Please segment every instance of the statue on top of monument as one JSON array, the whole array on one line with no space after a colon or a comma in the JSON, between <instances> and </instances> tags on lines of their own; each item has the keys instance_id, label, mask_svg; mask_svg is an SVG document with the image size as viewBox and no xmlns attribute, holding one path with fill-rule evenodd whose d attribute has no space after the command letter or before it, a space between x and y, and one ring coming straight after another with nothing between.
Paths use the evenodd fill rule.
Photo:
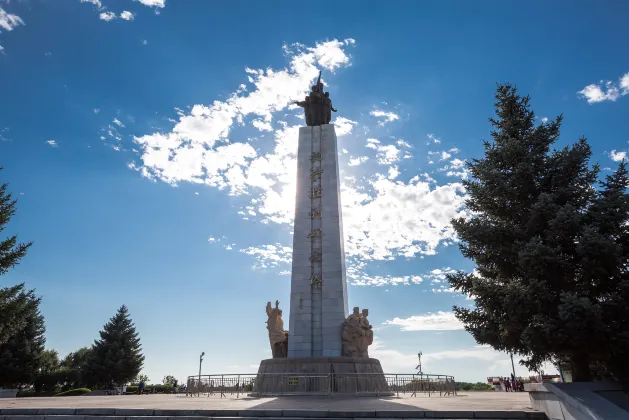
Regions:
<instances>
[{"instance_id":1,"label":"statue on top of monument","mask_svg":"<svg viewBox=\"0 0 629 420\"><path fill-rule=\"evenodd\" d=\"M304 108L305 118L307 126L319 126L325 124L329 124L331 120L331 112L337 112L337 110L332 107L332 103L329 97L329 92L324 92L321 80L321 71L316 84L311 87L311 91L304 101L295 101L294 104Z\"/></svg>"},{"instance_id":2,"label":"statue on top of monument","mask_svg":"<svg viewBox=\"0 0 629 420\"><path fill-rule=\"evenodd\" d=\"M282 312L279 308L279 301L276 300L275 308L272 309L271 302L267 302L266 311L268 317L267 324L267 328L269 332L269 337L273 358L286 358L288 354L288 331L285 332L282 317Z\"/></svg>"}]
</instances>

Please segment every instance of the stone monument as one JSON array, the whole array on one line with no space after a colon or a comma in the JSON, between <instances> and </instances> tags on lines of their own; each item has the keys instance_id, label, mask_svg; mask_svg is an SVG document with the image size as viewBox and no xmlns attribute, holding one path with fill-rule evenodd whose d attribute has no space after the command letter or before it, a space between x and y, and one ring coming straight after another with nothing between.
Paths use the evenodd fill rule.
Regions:
<instances>
[{"instance_id":1,"label":"stone monument","mask_svg":"<svg viewBox=\"0 0 629 420\"><path fill-rule=\"evenodd\" d=\"M299 129L297 164L297 183L293 243L289 328L290 336L283 328L278 301L274 310L268 302L267 309L269 335L273 358L261 361L256 388L258 393L278 392L279 383L266 373L306 373L331 375L338 378L339 384L311 382L294 386L313 388L334 386L337 392L342 392L339 387L349 392L363 391L383 394L387 388L380 362L368 357L368 346L373 342L373 330L367 319L368 311L354 308L354 313L348 316L348 305L339 176L337 141L334 125L329 124L334 109L328 92L324 92L320 72L319 78L304 101L294 103L304 108L306 126ZM282 350L287 340L287 354ZM354 375L363 373L372 375Z\"/></svg>"}]
</instances>

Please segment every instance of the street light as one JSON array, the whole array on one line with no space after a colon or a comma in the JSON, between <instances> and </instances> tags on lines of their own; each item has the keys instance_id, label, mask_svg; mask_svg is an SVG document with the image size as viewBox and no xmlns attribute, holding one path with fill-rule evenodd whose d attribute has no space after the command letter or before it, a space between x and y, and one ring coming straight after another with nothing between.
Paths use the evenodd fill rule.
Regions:
<instances>
[{"instance_id":1,"label":"street light","mask_svg":"<svg viewBox=\"0 0 629 420\"><path fill-rule=\"evenodd\" d=\"M420 351L418 354L419 363L417 367L415 368L417 369L419 374L422 374L421 357L423 353Z\"/></svg>"},{"instance_id":2,"label":"street light","mask_svg":"<svg viewBox=\"0 0 629 420\"><path fill-rule=\"evenodd\" d=\"M513 353L510 353L511 363L512 364L513 378L517 377L516 376L515 374L515 370L513 358Z\"/></svg>"},{"instance_id":3,"label":"street light","mask_svg":"<svg viewBox=\"0 0 629 420\"><path fill-rule=\"evenodd\" d=\"M205 351L200 354L199 368L198 385L198 396L200 396L201 380L202 364L204 354L205 356Z\"/></svg>"}]
</instances>

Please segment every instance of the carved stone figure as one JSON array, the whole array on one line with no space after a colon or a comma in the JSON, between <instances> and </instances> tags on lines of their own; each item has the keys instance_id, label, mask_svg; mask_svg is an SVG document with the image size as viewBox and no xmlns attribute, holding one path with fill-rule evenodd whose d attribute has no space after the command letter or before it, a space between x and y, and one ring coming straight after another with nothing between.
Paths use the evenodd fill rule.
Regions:
<instances>
[{"instance_id":1,"label":"carved stone figure","mask_svg":"<svg viewBox=\"0 0 629 420\"><path fill-rule=\"evenodd\" d=\"M288 331L285 332L282 317L282 312L279 308L279 301L276 301L275 309L271 307L271 302L267 302L266 311L268 317L267 324L267 328L269 332L269 337L273 358L286 358L288 353Z\"/></svg>"},{"instance_id":2,"label":"carved stone figure","mask_svg":"<svg viewBox=\"0 0 629 420\"><path fill-rule=\"evenodd\" d=\"M361 353L359 348L361 339L365 334L360 322L360 315L359 308L355 307L352 314L347 318L343 325L342 332L342 356L349 357L361 357Z\"/></svg>"},{"instance_id":3,"label":"carved stone figure","mask_svg":"<svg viewBox=\"0 0 629 420\"><path fill-rule=\"evenodd\" d=\"M365 335L361 337L359 344L360 357L369 357L368 352L368 346L373 343L373 331L371 326L368 320L368 309L363 309L361 313L360 323L361 327L365 332Z\"/></svg>"},{"instance_id":4,"label":"carved stone figure","mask_svg":"<svg viewBox=\"0 0 629 420\"><path fill-rule=\"evenodd\" d=\"M294 104L304 108L306 122L307 126L319 126L325 124L329 124L331 120L331 112L337 112L337 110L332 107L332 103L329 97L329 92L323 92L323 84L321 81L321 73L320 71L317 83L311 87L311 91L304 101L295 101Z\"/></svg>"},{"instance_id":5,"label":"carved stone figure","mask_svg":"<svg viewBox=\"0 0 629 420\"><path fill-rule=\"evenodd\" d=\"M342 356L349 357L355 357L368 358L368 346L373 343L373 331L368 319L368 309L363 309L361 313L358 307L355 307L352 313L343 324L342 333Z\"/></svg>"}]
</instances>

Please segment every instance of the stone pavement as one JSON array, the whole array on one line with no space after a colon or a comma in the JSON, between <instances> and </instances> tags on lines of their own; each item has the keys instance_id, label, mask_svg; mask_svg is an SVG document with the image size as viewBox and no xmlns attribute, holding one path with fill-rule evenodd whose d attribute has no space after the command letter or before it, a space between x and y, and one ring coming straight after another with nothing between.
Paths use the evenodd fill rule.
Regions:
<instances>
[{"instance_id":1,"label":"stone pavement","mask_svg":"<svg viewBox=\"0 0 629 420\"><path fill-rule=\"evenodd\" d=\"M532 410L528 394L524 392L517 393L495 392L465 392L453 397L428 396L424 394L414 397L400 395L400 397L305 397L255 398L244 396L238 398L230 395L226 398L221 398L217 395L196 397L187 397L183 395L80 396L76 397L53 397L0 399L0 409L11 408L94 408L196 410L274 410L278 409L331 410L416 410L443 411L518 410L525 411Z\"/></svg>"}]
</instances>

